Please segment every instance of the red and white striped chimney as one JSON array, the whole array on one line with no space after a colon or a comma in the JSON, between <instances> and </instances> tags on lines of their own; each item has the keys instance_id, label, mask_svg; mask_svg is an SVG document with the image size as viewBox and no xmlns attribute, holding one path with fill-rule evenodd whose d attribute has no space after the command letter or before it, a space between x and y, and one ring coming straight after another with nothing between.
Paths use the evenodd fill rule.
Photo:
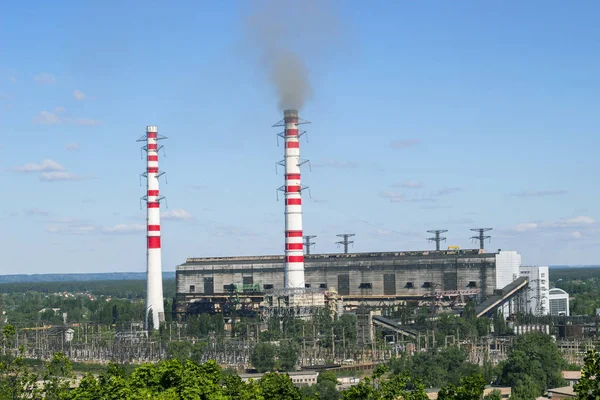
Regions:
<instances>
[{"instance_id":1,"label":"red and white striped chimney","mask_svg":"<svg viewBox=\"0 0 600 400\"><path fill-rule=\"evenodd\" d=\"M299 126L298 110L284 110L284 135L285 149L284 153L285 183L284 187L285 197L285 253L284 288L305 288L303 240L302 209L302 192L300 166Z\"/></svg>"},{"instance_id":2,"label":"red and white striped chimney","mask_svg":"<svg viewBox=\"0 0 600 400\"><path fill-rule=\"evenodd\" d=\"M158 330L160 323L164 322L164 307L162 277L161 254L160 209L160 201L162 198L159 193L159 177L163 174L159 172L158 153L159 148L158 144L158 140L167 138L158 136L158 130L156 126L147 126L146 133L147 171L146 169L147 187L147 193L146 197L147 207L147 290L146 313L146 328L148 328L149 314L152 313L153 328Z\"/></svg>"}]
</instances>

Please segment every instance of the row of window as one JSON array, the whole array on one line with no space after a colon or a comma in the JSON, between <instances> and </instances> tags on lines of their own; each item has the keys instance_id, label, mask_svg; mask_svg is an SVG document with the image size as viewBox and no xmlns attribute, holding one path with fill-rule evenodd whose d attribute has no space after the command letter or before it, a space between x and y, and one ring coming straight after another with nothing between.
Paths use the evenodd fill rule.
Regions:
<instances>
[{"instance_id":1,"label":"row of window","mask_svg":"<svg viewBox=\"0 0 600 400\"><path fill-rule=\"evenodd\" d=\"M338 292L341 294L349 294L349 275L338 275ZM395 294L395 277L391 276L386 276L384 280L384 294ZM253 285L253 277L243 277L242 291L253 291L260 290L258 285ZM204 294L214 294L214 278L210 277L204 277ZM368 290L372 289L372 282L364 282L359 284L358 288L362 290ZM235 291L236 287L233 283L228 285L223 285L224 292ZM477 288L477 281L469 281L466 287L469 288ZM404 286L405 289L414 289L415 287L413 282L407 282ZM421 285L421 288L432 288L433 284L427 281ZM262 284L264 290L274 289L274 284ZM189 285L189 293L196 293L196 285ZM322 283L317 286L321 289L327 289L328 285L326 283ZM305 284L305 288L311 288L311 284Z\"/></svg>"}]
</instances>

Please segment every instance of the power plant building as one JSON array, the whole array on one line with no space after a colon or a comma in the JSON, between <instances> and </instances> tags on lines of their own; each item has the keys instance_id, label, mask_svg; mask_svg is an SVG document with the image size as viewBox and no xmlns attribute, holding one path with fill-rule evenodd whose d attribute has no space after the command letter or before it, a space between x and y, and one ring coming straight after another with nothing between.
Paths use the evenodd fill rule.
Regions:
<instances>
[{"instance_id":1,"label":"power plant building","mask_svg":"<svg viewBox=\"0 0 600 400\"><path fill-rule=\"evenodd\" d=\"M548 266L523 266L520 270L521 276L528 278L528 286L526 300L526 309L528 313L537 316L544 316L549 314L550 310L549 298L550 294L549 283L549 270Z\"/></svg>"},{"instance_id":2,"label":"power plant building","mask_svg":"<svg viewBox=\"0 0 600 400\"><path fill-rule=\"evenodd\" d=\"M561 289L557 288L554 288L549 291L549 303L550 315L555 316L569 316L569 297L568 293Z\"/></svg>"},{"instance_id":3,"label":"power plant building","mask_svg":"<svg viewBox=\"0 0 600 400\"><path fill-rule=\"evenodd\" d=\"M429 298L455 298L469 296L480 302L496 294L499 284L503 287L511 283L506 277L518 278L521 255L514 251L500 251L496 253L488 253L480 249L452 249L436 251L406 251L373 253L319 254L304 255L305 287L325 293L329 298L333 297L342 300L346 307L353 307L365 302L375 305L385 302L397 303L402 301ZM284 270L285 256L272 256L219 257L205 258L188 258L185 263L176 268L177 301L177 312L181 314L194 312L207 307L218 311L235 296L237 302L258 308L268 292L285 289Z\"/></svg>"}]
</instances>

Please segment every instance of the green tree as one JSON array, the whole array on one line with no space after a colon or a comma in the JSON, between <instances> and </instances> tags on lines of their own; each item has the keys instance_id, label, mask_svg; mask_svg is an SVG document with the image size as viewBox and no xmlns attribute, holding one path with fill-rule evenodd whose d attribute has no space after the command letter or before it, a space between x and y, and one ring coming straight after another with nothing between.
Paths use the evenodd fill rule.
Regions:
<instances>
[{"instance_id":1,"label":"green tree","mask_svg":"<svg viewBox=\"0 0 600 400\"><path fill-rule=\"evenodd\" d=\"M501 372L500 383L516 388L520 385L523 389L528 391L532 387L536 389L536 396L542 395L545 389L564 385L565 383L561 373L566 364L558 348L551 337L542 333L536 332L517 336L506 361L502 363L500 367Z\"/></svg>"},{"instance_id":2,"label":"green tree","mask_svg":"<svg viewBox=\"0 0 600 400\"><path fill-rule=\"evenodd\" d=\"M483 393L485 388L485 381L482 375L477 374L472 376L468 376L461 379L459 387L451 384L448 385L448 386L441 388L438 394L438 400L479 400L483 397Z\"/></svg>"},{"instance_id":3,"label":"green tree","mask_svg":"<svg viewBox=\"0 0 600 400\"><path fill-rule=\"evenodd\" d=\"M46 365L46 369L44 375L44 398L50 400L64 399L72 383L74 376L70 360L62 353L56 353Z\"/></svg>"},{"instance_id":4,"label":"green tree","mask_svg":"<svg viewBox=\"0 0 600 400\"><path fill-rule=\"evenodd\" d=\"M301 398L300 390L295 386L293 384L288 374L271 373L267 373L259 380L259 384L265 399L272 400L300 400Z\"/></svg>"},{"instance_id":5,"label":"green tree","mask_svg":"<svg viewBox=\"0 0 600 400\"><path fill-rule=\"evenodd\" d=\"M253 350L251 357L251 363L260 373L274 370L276 366L276 361L275 359L277 351L277 347L269 343L259 343Z\"/></svg>"},{"instance_id":6,"label":"green tree","mask_svg":"<svg viewBox=\"0 0 600 400\"><path fill-rule=\"evenodd\" d=\"M188 341L175 341L167 343L167 359L177 359L183 364L186 360L190 359L192 351L192 344Z\"/></svg>"},{"instance_id":7,"label":"green tree","mask_svg":"<svg viewBox=\"0 0 600 400\"><path fill-rule=\"evenodd\" d=\"M484 400L502 400L502 394L500 390L496 389L495 389L491 391L486 395L484 396Z\"/></svg>"},{"instance_id":8,"label":"green tree","mask_svg":"<svg viewBox=\"0 0 600 400\"><path fill-rule=\"evenodd\" d=\"M582 374L580 379L573 387L578 399L586 400L587 399L596 399L600 398L600 354L595 350L589 350L584 359L584 366L582 369Z\"/></svg>"},{"instance_id":9,"label":"green tree","mask_svg":"<svg viewBox=\"0 0 600 400\"><path fill-rule=\"evenodd\" d=\"M296 370L296 365L298 361L299 355L299 347L294 341L288 340L287 342L281 343L277 353L278 357L278 370L283 371L292 371Z\"/></svg>"}]
</instances>

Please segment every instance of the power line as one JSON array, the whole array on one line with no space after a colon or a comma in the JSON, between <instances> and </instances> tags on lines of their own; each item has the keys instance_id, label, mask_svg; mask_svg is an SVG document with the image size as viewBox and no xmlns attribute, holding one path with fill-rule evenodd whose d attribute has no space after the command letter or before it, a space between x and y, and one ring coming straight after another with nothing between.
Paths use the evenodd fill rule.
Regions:
<instances>
[{"instance_id":1,"label":"power line","mask_svg":"<svg viewBox=\"0 0 600 400\"><path fill-rule=\"evenodd\" d=\"M428 238L427 240L431 242L432 241L436 243L436 251L440 251L440 245L441 241L445 241L447 237L441 237L440 234L443 233L448 232L448 230L429 230L426 232L431 233L432 233L436 236Z\"/></svg>"}]
</instances>

